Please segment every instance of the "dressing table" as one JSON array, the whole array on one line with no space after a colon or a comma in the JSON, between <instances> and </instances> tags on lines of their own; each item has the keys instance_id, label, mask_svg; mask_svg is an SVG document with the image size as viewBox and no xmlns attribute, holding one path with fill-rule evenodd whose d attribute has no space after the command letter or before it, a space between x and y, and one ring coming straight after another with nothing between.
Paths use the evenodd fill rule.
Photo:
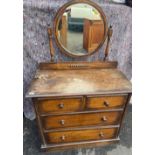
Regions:
<instances>
[{"instance_id":1,"label":"dressing table","mask_svg":"<svg viewBox=\"0 0 155 155\"><path fill-rule=\"evenodd\" d=\"M117 69L118 62L114 61L108 61L109 45L113 31L111 26L108 27L106 17L102 9L98 5L91 1L87 0L74 0L67 3L59 9L55 17L53 28L48 28L49 41L51 58L51 62L46 62L40 63L26 95L26 97L32 98L36 113L38 125L42 141L41 149L52 151L69 149L87 147L93 147L102 146L119 141L119 134L126 108L131 96L131 83L122 72ZM87 57L98 51L105 42L107 48L103 51L105 56L103 61L91 62L53 62L55 53L52 42L52 37L53 35L61 52L71 57Z\"/></svg>"}]
</instances>

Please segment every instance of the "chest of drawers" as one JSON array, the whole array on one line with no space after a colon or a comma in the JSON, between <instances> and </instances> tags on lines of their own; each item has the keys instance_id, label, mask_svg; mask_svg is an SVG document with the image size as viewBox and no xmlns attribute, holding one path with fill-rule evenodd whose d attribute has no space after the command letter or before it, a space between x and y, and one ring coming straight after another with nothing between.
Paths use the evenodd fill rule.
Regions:
<instances>
[{"instance_id":1,"label":"chest of drawers","mask_svg":"<svg viewBox=\"0 0 155 155\"><path fill-rule=\"evenodd\" d=\"M101 64L94 68L89 68L91 64L87 63L87 66L80 68L76 67L76 69L73 68L74 64L71 65L66 63L62 65L48 64L41 64L37 72L35 77L32 82L29 90L26 97L31 97L33 100L37 118L39 128L42 140L42 144L41 148L47 150L57 150L81 147L89 147L100 146L118 141L119 141L119 133L125 111L127 103L129 102L131 94L131 85L124 75L113 66L107 64L107 63ZM66 69L70 67L74 69Z\"/></svg>"}]
</instances>

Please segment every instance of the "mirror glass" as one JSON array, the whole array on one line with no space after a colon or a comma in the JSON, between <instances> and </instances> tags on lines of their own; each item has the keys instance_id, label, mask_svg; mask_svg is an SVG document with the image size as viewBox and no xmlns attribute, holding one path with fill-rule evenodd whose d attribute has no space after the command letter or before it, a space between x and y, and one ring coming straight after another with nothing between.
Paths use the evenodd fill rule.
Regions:
<instances>
[{"instance_id":1,"label":"mirror glass","mask_svg":"<svg viewBox=\"0 0 155 155\"><path fill-rule=\"evenodd\" d=\"M56 36L58 40L59 43L63 49L73 55L79 55L77 56L87 55L93 52L99 47L105 36L105 27L103 19L101 15L97 9L90 5L85 3L79 3L77 4L73 4L66 8L65 10L59 18L57 26Z\"/></svg>"}]
</instances>

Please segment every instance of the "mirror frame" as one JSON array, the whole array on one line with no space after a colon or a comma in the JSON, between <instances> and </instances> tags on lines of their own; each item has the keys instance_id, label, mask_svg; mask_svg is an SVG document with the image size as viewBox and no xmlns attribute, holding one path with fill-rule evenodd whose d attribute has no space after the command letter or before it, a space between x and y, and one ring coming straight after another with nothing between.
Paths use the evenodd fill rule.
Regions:
<instances>
[{"instance_id":1,"label":"mirror frame","mask_svg":"<svg viewBox=\"0 0 155 155\"><path fill-rule=\"evenodd\" d=\"M99 6L95 3L89 0L73 0L69 2L64 4L63 6L59 8L54 19L54 35L56 42L57 46L60 48L61 52L62 52L67 55L74 58L79 57L83 57L91 55L98 51L102 46L104 43L106 39L107 35L108 27L106 17L101 7ZM58 28L59 16L60 18L63 14L66 8L70 6L71 5L77 4L79 3L84 3L92 6L100 13L104 23L105 30L102 42L100 44L93 52L87 54L81 55L77 55L70 52L62 46L58 39L57 34L56 36Z\"/></svg>"}]
</instances>

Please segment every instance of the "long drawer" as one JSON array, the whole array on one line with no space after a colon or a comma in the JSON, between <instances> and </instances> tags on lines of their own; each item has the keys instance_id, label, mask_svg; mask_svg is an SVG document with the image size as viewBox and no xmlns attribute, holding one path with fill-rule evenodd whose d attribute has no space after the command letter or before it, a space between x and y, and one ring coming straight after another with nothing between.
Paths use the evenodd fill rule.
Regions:
<instances>
[{"instance_id":1,"label":"long drawer","mask_svg":"<svg viewBox=\"0 0 155 155\"><path fill-rule=\"evenodd\" d=\"M56 113L71 112L81 111L83 108L82 97L72 98L54 99L38 99L37 103L38 110L40 114L52 113Z\"/></svg>"},{"instance_id":2,"label":"long drawer","mask_svg":"<svg viewBox=\"0 0 155 155\"><path fill-rule=\"evenodd\" d=\"M87 102L86 106L87 110L91 110L104 109L111 109L120 108L124 106L127 101L127 95L122 95L124 96L104 96L94 97L88 96L87 98Z\"/></svg>"},{"instance_id":3,"label":"long drawer","mask_svg":"<svg viewBox=\"0 0 155 155\"><path fill-rule=\"evenodd\" d=\"M67 131L51 132L45 133L45 138L46 136L47 143L60 143L73 142L84 141L95 140L99 140L115 138L117 134L118 128L96 128L94 129L89 129L79 130Z\"/></svg>"},{"instance_id":4,"label":"long drawer","mask_svg":"<svg viewBox=\"0 0 155 155\"><path fill-rule=\"evenodd\" d=\"M96 112L86 113L70 114L54 116L50 116L42 117L43 127L48 130L48 129L61 128L71 127L84 126L102 125L112 125L119 124L122 115L122 111L113 111L109 112Z\"/></svg>"}]
</instances>

